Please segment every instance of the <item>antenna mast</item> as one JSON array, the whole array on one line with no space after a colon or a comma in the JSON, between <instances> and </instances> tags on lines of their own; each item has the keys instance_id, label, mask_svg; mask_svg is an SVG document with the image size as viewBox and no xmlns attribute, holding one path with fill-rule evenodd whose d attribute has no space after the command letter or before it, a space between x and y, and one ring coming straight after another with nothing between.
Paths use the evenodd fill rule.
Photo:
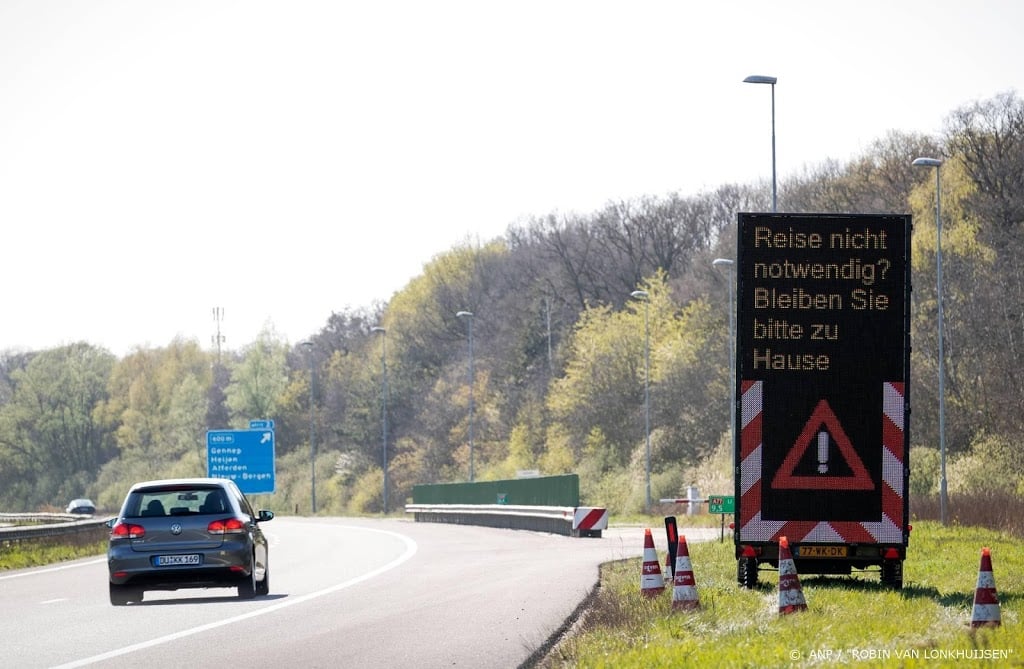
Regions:
<instances>
[{"instance_id":1,"label":"antenna mast","mask_svg":"<svg viewBox=\"0 0 1024 669\"><path fill-rule=\"evenodd\" d=\"M218 365L221 361L221 343L227 340L221 333L220 324L224 317L224 309L221 307L215 307L212 309L213 317L216 323L216 334L210 338L216 347Z\"/></svg>"}]
</instances>

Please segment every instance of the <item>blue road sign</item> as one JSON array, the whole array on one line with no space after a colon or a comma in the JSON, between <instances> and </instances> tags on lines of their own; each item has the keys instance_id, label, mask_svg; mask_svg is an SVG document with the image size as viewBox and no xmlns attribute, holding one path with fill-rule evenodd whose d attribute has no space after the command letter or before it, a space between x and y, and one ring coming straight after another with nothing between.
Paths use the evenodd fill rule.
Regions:
<instances>
[{"instance_id":1,"label":"blue road sign","mask_svg":"<svg viewBox=\"0 0 1024 669\"><path fill-rule=\"evenodd\" d=\"M275 426L273 419L262 419L258 420L250 420L249 424L249 428L253 430L262 429L268 429L273 430Z\"/></svg>"},{"instance_id":2,"label":"blue road sign","mask_svg":"<svg viewBox=\"0 0 1024 669\"><path fill-rule=\"evenodd\" d=\"M213 430L207 432L208 466L208 476L232 479L244 494L272 493L275 489L275 451L274 432L270 429L251 429L249 430Z\"/></svg>"}]
</instances>

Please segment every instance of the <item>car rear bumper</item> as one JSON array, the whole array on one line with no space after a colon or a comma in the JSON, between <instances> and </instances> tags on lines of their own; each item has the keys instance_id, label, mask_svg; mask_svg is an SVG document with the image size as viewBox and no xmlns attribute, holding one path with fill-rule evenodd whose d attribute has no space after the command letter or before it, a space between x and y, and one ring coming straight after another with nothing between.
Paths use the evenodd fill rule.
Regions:
<instances>
[{"instance_id":1,"label":"car rear bumper","mask_svg":"<svg viewBox=\"0 0 1024 669\"><path fill-rule=\"evenodd\" d=\"M156 567L153 562L158 553L144 553L134 551L127 547L119 547L108 552L108 569L111 583L117 585L130 585L155 589L176 589L192 587L232 587L251 577L253 561L249 552L241 547L235 551L198 551L202 556L202 564L194 566ZM179 547L174 553L187 555L190 551Z\"/></svg>"},{"instance_id":2,"label":"car rear bumper","mask_svg":"<svg viewBox=\"0 0 1024 669\"><path fill-rule=\"evenodd\" d=\"M250 578L250 573L220 568L213 569L207 568L199 568L190 570L154 571L139 572L121 576L111 575L110 582L115 585L123 585L153 590L174 590L190 588L229 587L234 587Z\"/></svg>"}]
</instances>

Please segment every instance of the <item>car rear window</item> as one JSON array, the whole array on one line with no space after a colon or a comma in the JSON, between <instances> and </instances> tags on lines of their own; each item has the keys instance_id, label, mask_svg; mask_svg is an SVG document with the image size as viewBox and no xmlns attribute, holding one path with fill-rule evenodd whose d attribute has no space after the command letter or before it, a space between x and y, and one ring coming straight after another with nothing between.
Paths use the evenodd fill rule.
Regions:
<instances>
[{"instance_id":1,"label":"car rear window","mask_svg":"<svg viewBox=\"0 0 1024 669\"><path fill-rule=\"evenodd\" d=\"M161 489L148 489L134 492L129 496L125 508L125 517L152 517L223 513L230 509L224 491L217 487L176 487Z\"/></svg>"}]
</instances>

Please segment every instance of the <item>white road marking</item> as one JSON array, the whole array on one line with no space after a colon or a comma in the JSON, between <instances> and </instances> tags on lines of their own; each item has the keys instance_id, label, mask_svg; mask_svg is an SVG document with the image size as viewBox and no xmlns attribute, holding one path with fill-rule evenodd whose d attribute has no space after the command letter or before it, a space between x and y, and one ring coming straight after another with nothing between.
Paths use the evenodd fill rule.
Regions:
<instances>
[{"instance_id":1,"label":"white road marking","mask_svg":"<svg viewBox=\"0 0 1024 669\"><path fill-rule=\"evenodd\" d=\"M106 557L97 559L73 564L68 564L12 574L0 576L0 580L6 580L47 573L97 564L97 563L106 562Z\"/></svg>"},{"instance_id":2,"label":"white road marking","mask_svg":"<svg viewBox=\"0 0 1024 669\"><path fill-rule=\"evenodd\" d=\"M419 546L410 538L394 532L361 527L350 527L349 529L376 532L397 538L405 544L405 551L389 563L367 573L321 590L284 600L276 604L261 609L150 640L57 666L53 669L71 669L85 666L163 644L199 633L260 616L303 603L342 590L380 575L399 566L413 557Z\"/></svg>"}]
</instances>

